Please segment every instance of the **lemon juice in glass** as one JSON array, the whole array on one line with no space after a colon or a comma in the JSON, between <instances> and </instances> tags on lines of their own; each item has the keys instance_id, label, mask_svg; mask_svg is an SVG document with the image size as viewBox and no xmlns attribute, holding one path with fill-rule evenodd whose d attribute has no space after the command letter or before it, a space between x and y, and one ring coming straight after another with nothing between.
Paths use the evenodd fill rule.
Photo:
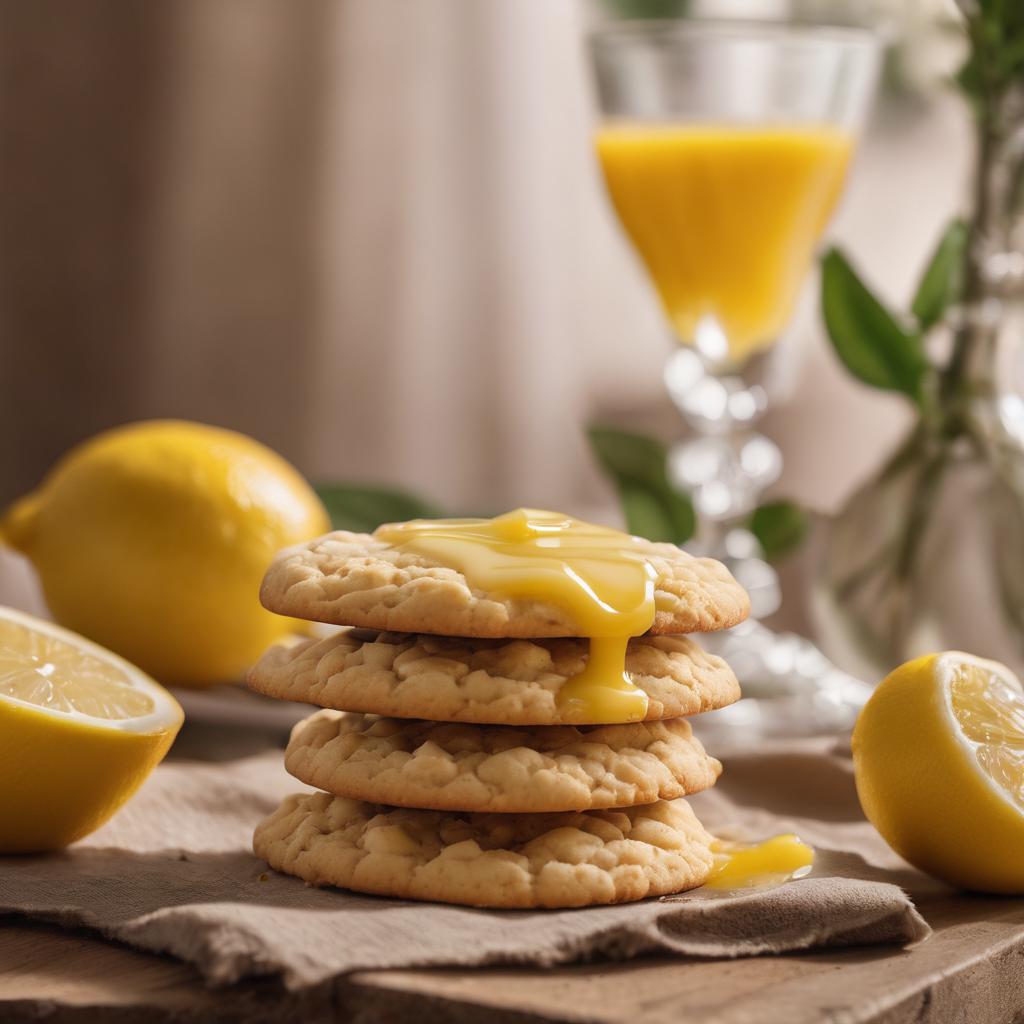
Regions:
<instances>
[{"instance_id":1,"label":"lemon juice in glass","mask_svg":"<svg viewBox=\"0 0 1024 1024\"><path fill-rule=\"evenodd\" d=\"M723 344L722 361L739 366L756 353L772 347L787 323L819 237L839 196L853 144L849 133L833 127L646 124L613 121L599 133L597 144L609 191L620 218L644 261L680 342L693 346L705 324L711 325Z\"/></svg>"},{"instance_id":2,"label":"lemon juice in glass","mask_svg":"<svg viewBox=\"0 0 1024 1024\"><path fill-rule=\"evenodd\" d=\"M674 481L692 495L699 522L695 547L726 561L752 594L755 616L769 614L778 604L777 582L749 532L739 527L782 471L780 450L753 428L787 376L782 341L820 238L841 193L859 126L868 105L878 67L878 40L866 29L799 24L688 20L614 23L591 34L591 50L602 119L595 145L612 205L650 277L677 342L666 363L664 380L693 435L673 448L669 467ZM746 656L759 634L771 693L817 690L820 670L798 638L777 638L755 623L743 633ZM806 686L793 676L799 663L808 667ZM782 658L778 641L786 641L791 651Z\"/></svg>"}]
</instances>

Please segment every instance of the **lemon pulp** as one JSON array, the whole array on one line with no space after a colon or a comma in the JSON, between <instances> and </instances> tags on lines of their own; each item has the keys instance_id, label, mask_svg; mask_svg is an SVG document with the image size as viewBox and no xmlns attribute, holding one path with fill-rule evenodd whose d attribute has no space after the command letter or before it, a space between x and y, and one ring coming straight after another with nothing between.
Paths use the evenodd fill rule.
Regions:
<instances>
[{"instance_id":1,"label":"lemon pulp","mask_svg":"<svg viewBox=\"0 0 1024 1024\"><path fill-rule=\"evenodd\" d=\"M1024 693L1016 679L977 664L963 663L953 667L949 691L950 706L963 738L973 751L979 765L986 775L1024 811Z\"/></svg>"},{"instance_id":2,"label":"lemon pulp","mask_svg":"<svg viewBox=\"0 0 1024 1024\"><path fill-rule=\"evenodd\" d=\"M129 663L89 641L55 625L0 606L0 852L23 852L61 848L95 830L125 803L168 750L183 721L181 709L167 692Z\"/></svg>"},{"instance_id":3,"label":"lemon pulp","mask_svg":"<svg viewBox=\"0 0 1024 1024\"><path fill-rule=\"evenodd\" d=\"M629 638L646 632L655 621L654 573L644 553L645 542L620 531L589 524L560 513L533 509L518 509L492 519L419 520L384 526L375 531L380 539L458 569L472 586L508 597L545 601L569 613L591 642L587 668L563 687L558 698L565 717L583 723L611 723L643 720L647 709L647 696L625 675L625 657Z\"/></svg>"},{"instance_id":4,"label":"lemon pulp","mask_svg":"<svg viewBox=\"0 0 1024 1024\"><path fill-rule=\"evenodd\" d=\"M154 702L151 696L133 687L125 672L113 664L106 662L58 637L33 631L23 624L9 619L0 621L0 694L36 707L112 721L143 717L154 712Z\"/></svg>"}]
</instances>

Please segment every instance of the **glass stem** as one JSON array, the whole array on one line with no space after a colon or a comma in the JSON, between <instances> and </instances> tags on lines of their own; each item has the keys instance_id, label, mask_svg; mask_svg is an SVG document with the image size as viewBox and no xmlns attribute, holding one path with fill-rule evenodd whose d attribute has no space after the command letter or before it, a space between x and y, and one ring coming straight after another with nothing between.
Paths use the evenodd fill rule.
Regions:
<instances>
[{"instance_id":1,"label":"glass stem","mask_svg":"<svg viewBox=\"0 0 1024 1024\"><path fill-rule=\"evenodd\" d=\"M728 532L755 510L765 488L774 482L781 472L781 454L775 444L752 428L766 406L765 390L757 379L757 368L748 376L736 371L725 371L695 350L684 347L672 354L665 368L667 389L694 435L674 446L670 456L670 475L674 484L691 494L698 518L698 542L702 548L719 555Z\"/></svg>"},{"instance_id":2,"label":"glass stem","mask_svg":"<svg viewBox=\"0 0 1024 1024\"><path fill-rule=\"evenodd\" d=\"M782 461L778 447L752 427L766 404L765 393L756 376L756 367L749 377L736 372L726 372L702 359L698 352L683 347L671 356L664 373L668 389L693 434L675 445L669 455L669 473L673 484L691 495L698 523L692 549L725 562L751 594L755 616L770 614L779 605L778 580L773 570L763 560L756 540L745 527L766 488L780 476Z\"/></svg>"}]
</instances>

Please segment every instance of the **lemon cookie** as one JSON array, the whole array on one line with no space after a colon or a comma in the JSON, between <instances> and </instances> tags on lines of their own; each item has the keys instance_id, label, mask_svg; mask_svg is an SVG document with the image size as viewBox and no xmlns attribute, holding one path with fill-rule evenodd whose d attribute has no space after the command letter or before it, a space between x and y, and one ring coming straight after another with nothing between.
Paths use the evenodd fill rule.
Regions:
<instances>
[{"instance_id":1,"label":"lemon cookie","mask_svg":"<svg viewBox=\"0 0 1024 1024\"><path fill-rule=\"evenodd\" d=\"M346 630L327 638L271 648L248 674L250 687L269 696L343 710L406 718L498 725L545 725L578 724L557 701L560 690L584 669L588 656L587 640L572 638L532 640L478 640ZM678 636L648 636L629 640L625 665L628 678L647 695L646 721L690 715L732 704L741 696L735 675L723 660L702 650L692 639Z\"/></svg>"},{"instance_id":2,"label":"lemon cookie","mask_svg":"<svg viewBox=\"0 0 1024 1024\"><path fill-rule=\"evenodd\" d=\"M590 635L569 610L542 600L483 591L470 583L462 572L426 556L386 542L375 535L336 531L279 553L265 576L260 592L261 602L271 611L303 619L382 630L476 637L557 637ZM672 544L642 541L622 535L651 567L654 584L654 619L650 633L672 634L723 629L742 621L749 612L749 597L724 566L714 559L693 557Z\"/></svg>"},{"instance_id":3,"label":"lemon cookie","mask_svg":"<svg viewBox=\"0 0 1024 1024\"><path fill-rule=\"evenodd\" d=\"M273 868L297 876L314 885L332 885L377 895L499 908L564 908L625 902L694 888L706 881L712 865L711 839L684 800L663 801L631 809L552 814L469 814L384 807L318 793L289 796L255 831L253 849Z\"/></svg>"},{"instance_id":4,"label":"lemon cookie","mask_svg":"<svg viewBox=\"0 0 1024 1024\"><path fill-rule=\"evenodd\" d=\"M385 718L324 710L295 726L285 756L286 769L301 781L335 795L382 804L429 809L511 813L573 811L630 806L683 796L713 786L722 768L719 762L707 754L685 720L578 728L563 726L520 729Z\"/></svg>"}]
</instances>

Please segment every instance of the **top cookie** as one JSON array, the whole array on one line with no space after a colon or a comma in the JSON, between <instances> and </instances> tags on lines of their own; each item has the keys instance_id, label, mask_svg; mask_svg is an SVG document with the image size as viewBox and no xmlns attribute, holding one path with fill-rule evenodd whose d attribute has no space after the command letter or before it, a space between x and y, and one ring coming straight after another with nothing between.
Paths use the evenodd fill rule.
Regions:
<instances>
[{"instance_id":1,"label":"top cookie","mask_svg":"<svg viewBox=\"0 0 1024 1024\"><path fill-rule=\"evenodd\" d=\"M337 531L280 552L266 574L259 595L264 606L273 612L303 619L396 632L428 633L463 637L526 638L588 635L567 610L543 601L509 597L473 588L460 571L365 534ZM650 633L672 634L723 629L741 622L749 613L749 596L719 561L695 557L670 544L648 542L642 549L655 573L655 619Z\"/></svg>"}]
</instances>

